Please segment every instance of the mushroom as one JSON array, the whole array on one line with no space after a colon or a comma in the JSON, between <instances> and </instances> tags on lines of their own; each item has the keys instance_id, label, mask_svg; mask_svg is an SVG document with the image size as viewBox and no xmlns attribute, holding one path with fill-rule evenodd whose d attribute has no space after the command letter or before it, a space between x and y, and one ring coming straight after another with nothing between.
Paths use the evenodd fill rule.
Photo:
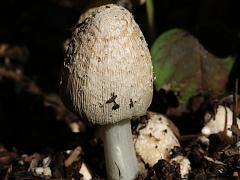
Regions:
<instances>
[{"instance_id":1,"label":"mushroom","mask_svg":"<svg viewBox=\"0 0 240 180\"><path fill-rule=\"evenodd\" d=\"M206 136L208 136L212 134L216 134L221 132L225 132L228 137L232 137L232 133L231 128L233 121L233 113L230 109L230 108L219 105L216 111L216 114L213 116L207 112L204 118L205 124L201 131L202 134ZM240 121L238 117L237 120L238 128L240 128Z\"/></svg>"},{"instance_id":2,"label":"mushroom","mask_svg":"<svg viewBox=\"0 0 240 180\"><path fill-rule=\"evenodd\" d=\"M68 108L93 124L97 124L101 130L103 139L105 156L107 174L109 179L134 179L138 172L138 165L134 149L130 121L134 117L138 117L144 115L152 100L153 84L153 80L151 59L149 51L143 35L139 27L134 20L130 12L124 8L113 4L109 4L96 8L89 17L88 17L80 24L76 25L71 39L69 43L61 75L60 86L60 92L63 102Z\"/></svg>"}]
</instances>

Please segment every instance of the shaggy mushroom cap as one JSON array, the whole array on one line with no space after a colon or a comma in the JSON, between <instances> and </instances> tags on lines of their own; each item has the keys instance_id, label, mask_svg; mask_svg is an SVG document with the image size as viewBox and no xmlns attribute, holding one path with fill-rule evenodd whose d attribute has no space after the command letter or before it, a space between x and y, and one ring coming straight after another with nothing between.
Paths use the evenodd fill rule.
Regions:
<instances>
[{"instance_id":1,"label":"shaggy mushroom cap","mask_svg":"<svg viewBox=\"0 0 240 180\"><path fill-rule=\"evenodd\" d=\"M80 24L76 26L69 44L62 72L60 86L60 93L65 104L81 116L94 124L104 124L115 123L122 120L144 115L151 102L152 98L153 80L151 59L149 51L143 35L139 27L134 20L130 12L122 7L110 4L95 9L92 14Z\"/></svg>"}]
</instances>

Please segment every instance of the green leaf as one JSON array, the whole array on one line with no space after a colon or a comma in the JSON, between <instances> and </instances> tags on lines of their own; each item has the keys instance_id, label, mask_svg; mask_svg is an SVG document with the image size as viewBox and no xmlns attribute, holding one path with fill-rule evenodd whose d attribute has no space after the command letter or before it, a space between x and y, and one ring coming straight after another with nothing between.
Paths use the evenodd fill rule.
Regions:
<instances>
[{"instance_id":1,"label":"green leaf","mask_svg":"<svg viewBox=\"0 0 240 180\"><path fill-rule=\"evenodd\" d=\"M235 58L233 57L228 57L224 59L219 58L208 52L204 48L194 36L183 30L179 29L172 29L160 35L154 43L151 49L153 68L155 78L154 83L157 90L162 89L170 89L181 94L180 99L182 102L186 102L190 97L200 92L204 91L223 92L225 89L229 74L234 62Z\"/></svg>"}]
</instances>

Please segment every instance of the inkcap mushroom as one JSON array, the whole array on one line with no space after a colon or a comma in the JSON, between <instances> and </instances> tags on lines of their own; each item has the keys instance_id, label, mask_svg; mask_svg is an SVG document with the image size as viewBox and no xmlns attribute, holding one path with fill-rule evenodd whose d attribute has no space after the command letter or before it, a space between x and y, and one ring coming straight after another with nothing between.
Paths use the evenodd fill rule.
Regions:
<instances>
[{"instance_id":1,"label":"inkcap mushroom","mask_svg":"<svg viewBox=\"0 0 240 180\"><path fill-rule=\"evenodd\" d=\"M144 115L152 100L153 84L153 80L151 59L149 51L143 35L139 27L134 20L130 12L124 8L113 4L109 4L97 8L80 24L76 25L69 43L60 80L60 93L63 101L69 109L77 113L83 118L93 124L97 124L101 130L104 144L106 167L108 179L125 179L130 180L135 178L138 172L138 165L134 149L130 121L134 117L138 117Z\"/></svg>"}]
</instances>

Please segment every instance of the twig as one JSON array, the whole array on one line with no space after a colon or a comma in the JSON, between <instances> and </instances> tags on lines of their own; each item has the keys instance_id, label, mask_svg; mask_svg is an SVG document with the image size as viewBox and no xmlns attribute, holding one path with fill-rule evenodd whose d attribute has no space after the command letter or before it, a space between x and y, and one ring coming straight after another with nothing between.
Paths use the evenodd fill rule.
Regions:
<instances>
[{"instance_id":1,"label":"twig","mask_svg":"<svg viewBox=\"0 0 240 180\"><path fill-rule=\"evenodd\" d=\"M205 160L206 158L206 160L214 163L220 165L226 165L222 162L217 160L215 160L212 158L208 156L204 155L205 156L203 156Z\"/></svg>"},{"instance_id":2,"label":"twig","mask_svg":"<svg viewBox=\"0 0 240 180\"><path fill-rule=\"evenodd\" d=\"M146 0L146 7L148 22L149 28L150 38L151 44L154 39L155 37L155 31L154 16L154 7L153 0Z\"/></svg>"},{"instance_id":3,"label":"twig","mask_svg":"<svg viewBox=\"0 0 240 180\"><path fill-rule=\"evenodd\" d=\"M66 159L64 163L65 165L65 167L69 167L73 162L77 160L82 151L81 147L79 146L77 147L73 150L68 158L69 159Z\"/></svg>"},{"instance_id":4,"label":"twig","mask_svg":"<svg viewBox=\"0 0 240 180\"><path fill-rule=\"evenodd\" d=\"M235 87L233 95L233 121L231 129L234 130L232 129L236 129L236 127L238 127L237 121L238 113L237 115L238 103L238 77L235 82ZM233 143L237 143L239 140L239 138L237 134L233 133Z\"/></svg>"},{"instance_id":5,"label":"twig","mask_svg":"<svg viewBox=\"0 0 240 180\"><path fill-rule=\"evenodd\" d=\"M181 142L189 141L195 139L200 135L198 134L191 134L187 135L183 135L179 137L181 138L179 138Z\"/></svg>"}]
</instances>

